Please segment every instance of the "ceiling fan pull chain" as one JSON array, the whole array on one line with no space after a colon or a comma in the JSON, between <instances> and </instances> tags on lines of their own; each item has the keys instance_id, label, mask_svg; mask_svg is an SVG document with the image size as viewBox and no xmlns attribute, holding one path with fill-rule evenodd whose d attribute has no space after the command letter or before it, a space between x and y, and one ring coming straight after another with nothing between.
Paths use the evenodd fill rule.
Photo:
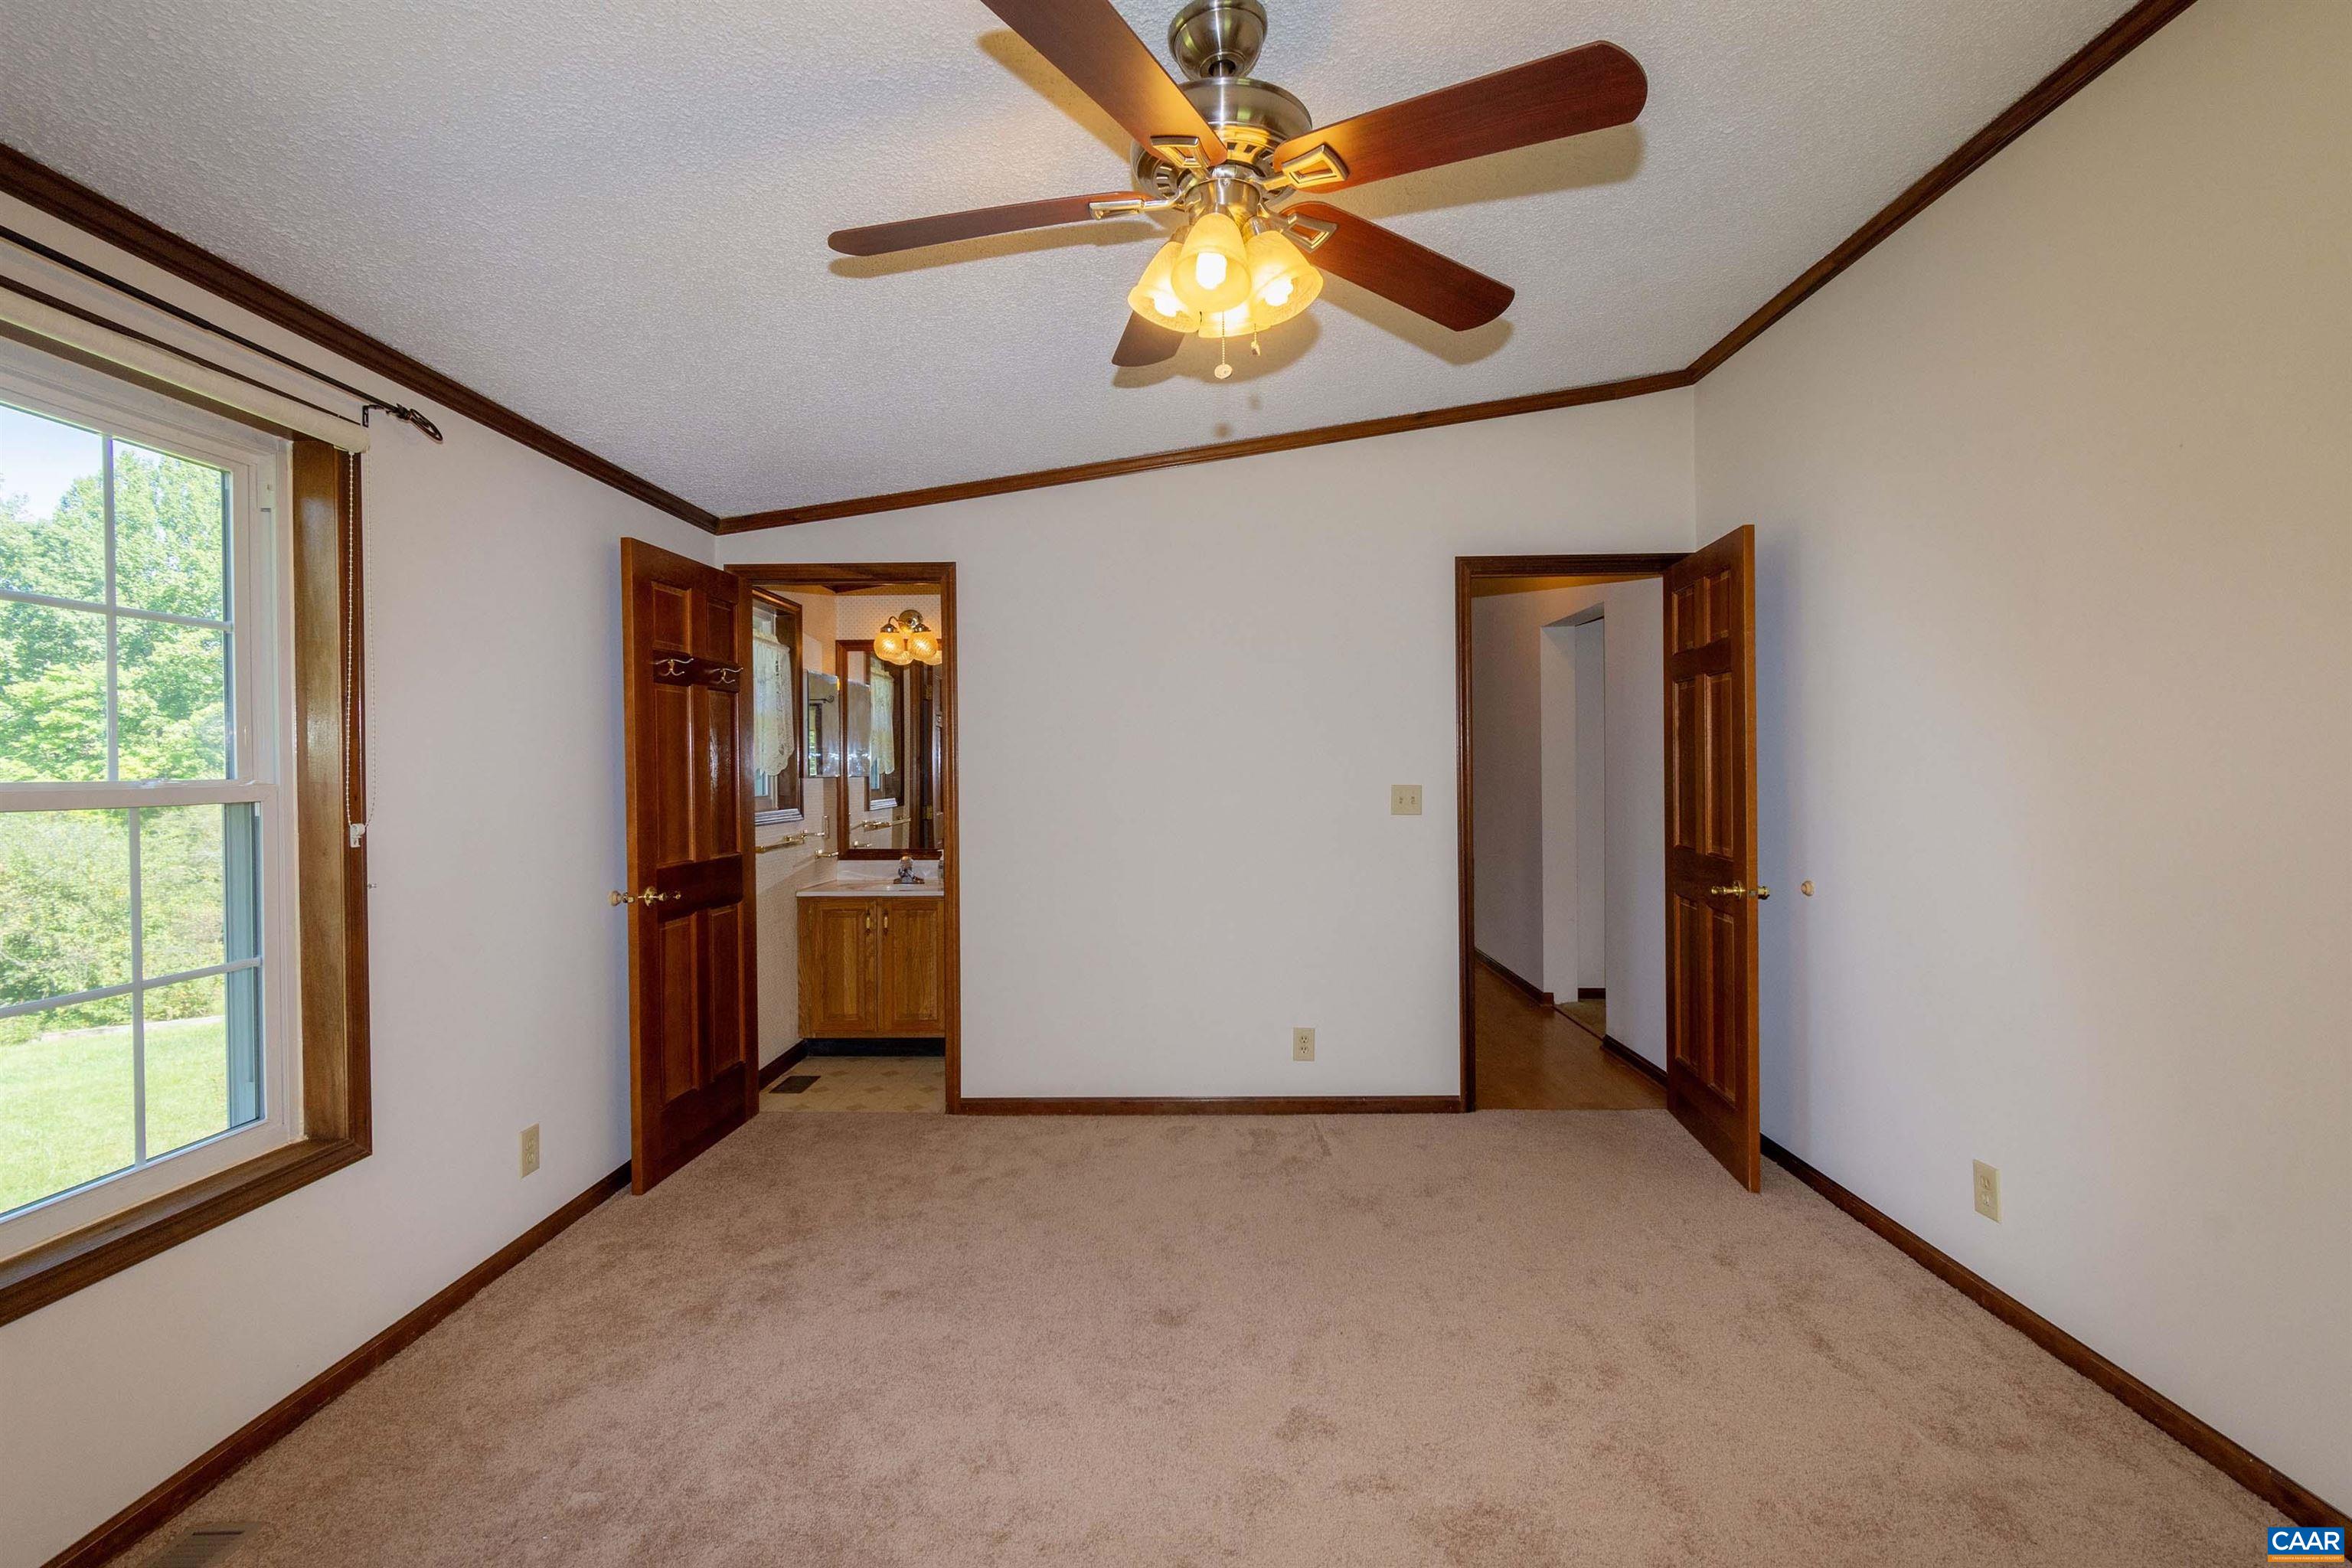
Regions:
<instances>
[{"instance_id":1,"label":"ceiling fan pull chain","mask_svg":"<svg viewBox=\"0 0 2352 1568\"><path fill-rule=\"evenodd\" d=\"M1222 381L1231 377L1232 368L1226 358L1229 334L1219 336L1220 351L1220 363L1214 373L1216 379Z\"/></svg>"}]
</instances>

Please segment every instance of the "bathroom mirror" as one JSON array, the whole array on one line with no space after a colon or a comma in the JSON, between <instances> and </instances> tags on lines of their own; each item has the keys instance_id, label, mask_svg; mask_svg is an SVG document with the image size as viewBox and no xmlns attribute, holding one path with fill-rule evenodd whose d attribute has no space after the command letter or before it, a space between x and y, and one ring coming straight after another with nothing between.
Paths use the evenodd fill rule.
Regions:
<instances>
[{"instance_id":1,"label":"bathroom mirror","mask_svg":"<svg viewBox=\"0 0 2352 1568\"><path fill-rule=\"evenodd\" d=\"M752 784L755 823L792 822L802 818L803 766L801 757L803 727L799 719L803 657L801 607L791 600L755 590L752 595Z\"/></svg>"},{"instance_id":2,"label":"bathroom mirror","mask_svg":"<svg viewBox=\"0 0 2352 1568\"><path fill-rule=\"evenodd\" d=\"M803 755L808 779L836 779L843 767L844 730L840 680L837 674L810 670L803 677Z\"/></svg>"},{"instance_id":3,"label":"bathroom mirror","mask_svg":"<svg viewBox=\"0 0 2352 1568\"><path fill-rule=\"evenodd\" d=\"M835 820L849 823L848 839L840 852L844 858L937 858L940 853L939 808L944 730L937 668L919 663L899 666L874 658L870 639L838 641L835 666L841 684L845 734L843 766L835 784Z\"/></svg>"}]
</instances>

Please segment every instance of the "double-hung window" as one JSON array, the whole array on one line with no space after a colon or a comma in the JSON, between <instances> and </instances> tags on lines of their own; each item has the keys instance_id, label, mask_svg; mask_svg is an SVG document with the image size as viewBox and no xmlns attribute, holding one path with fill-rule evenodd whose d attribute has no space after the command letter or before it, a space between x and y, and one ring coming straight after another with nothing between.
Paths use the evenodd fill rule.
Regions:
<instances>
[{"instance_id":1,"label":"double-hung window","mask_svg":"<svg viewBox=\"0 0 2352 1568\"><path fill-rule=\"evenodd\" d=\"M0 1259L17 1255L300 1137L298 964L292 962L295 839L285 788L291 751L290 616L285 574L288 445L247 425L0 342Z\"/></svg>"}]
</instances>

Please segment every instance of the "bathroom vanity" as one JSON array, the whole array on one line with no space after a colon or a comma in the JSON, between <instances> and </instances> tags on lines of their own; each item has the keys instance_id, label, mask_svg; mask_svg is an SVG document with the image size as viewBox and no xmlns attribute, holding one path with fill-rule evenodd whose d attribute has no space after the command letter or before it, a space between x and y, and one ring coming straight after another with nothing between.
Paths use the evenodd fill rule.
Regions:
<instances>
[{"instance_id":1,"label":"bathroom vanity","mask_svg":"<svg viewBox=\"0 0 2352 1568\"><path fill-rule=\"evenodd\" d=\"M801 1038L933 1037L946 1035L942 889L936 881L908 885L879 881L835 880L803 889L797 894Z\"/></svg>"}]
</instances>

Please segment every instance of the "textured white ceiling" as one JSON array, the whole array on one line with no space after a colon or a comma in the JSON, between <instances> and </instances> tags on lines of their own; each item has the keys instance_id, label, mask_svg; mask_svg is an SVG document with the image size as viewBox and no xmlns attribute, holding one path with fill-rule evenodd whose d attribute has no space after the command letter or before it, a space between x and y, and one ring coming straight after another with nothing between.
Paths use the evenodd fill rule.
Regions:
<instances>
[{"instance_id":1,"label":"textured white ceiling","mask_svg":"<svg viewBox=\"0 0 2352 1568\"><path fill-rule=\"evenodd\" d=\"M0 0L0 138L667 488L724 514L946 482L1616 379L1683 366L2113 19L2124 0L1500 0L1465 7L1381 0L1269 0L1272 31L1255 74L1288 87L1327 121L1600 37L1630 48L1649 72L1649 105L1638 125L1402 178L1334 199L1516 286L1518 300L1499 322L1457 337L1339 281L1225 384L1211 379L1216 347L1195 342L1167 366L1116 373L1108 359L1156 227L1143 220L1078 226L866 261L834 257L823 239L835 226L1124 185L1127 139L975 0L895 0L864 7L793 0ZM1126 18L1157 49L1177 0L1118 0Z\"/></svg>"}]
</instances>

